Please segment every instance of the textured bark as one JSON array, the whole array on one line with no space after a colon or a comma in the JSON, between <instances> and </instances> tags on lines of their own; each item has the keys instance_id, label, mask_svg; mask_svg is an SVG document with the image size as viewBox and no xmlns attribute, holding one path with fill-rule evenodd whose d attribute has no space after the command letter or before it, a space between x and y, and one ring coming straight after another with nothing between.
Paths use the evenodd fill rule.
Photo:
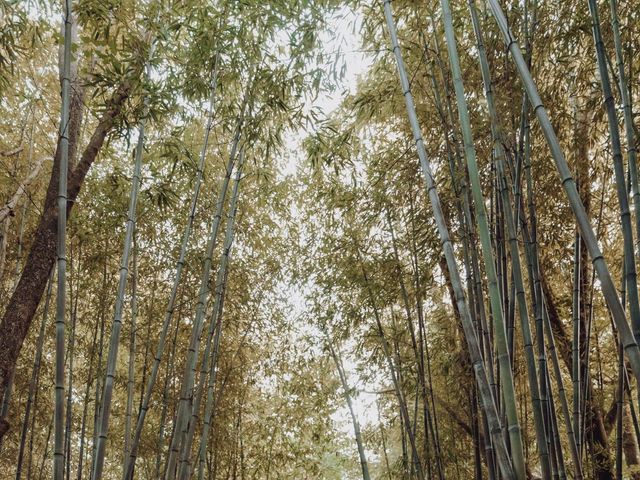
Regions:
<instances>
[{"instance_id":1,"label":"textured bark","mask_svg":"<svg viewBox=\"0 0 640 480\"><path fill-rule=\"evenodd\" d=\"M60 142L58 142L52 172L45 199L43 211L33 236L33 242L23 271L17 286L8 304L0 326L0 391L4 391L13 372L22 346L45 288L49 274L56 258L56 243L58 210L56 204L57 187L59 174ZM67 212L71 210L84 181L89 169L95 160L107 136L121 112L131 87L129 82L123 82L112 95L77 165L69 175ZM75 94L70 117L77 121L75 131L71 128L69 154L72 159L76 153L82 113L80 97ZM1 421L0 426L0 443L9 427L8 421Z\"/></svg>"}]
</instances>

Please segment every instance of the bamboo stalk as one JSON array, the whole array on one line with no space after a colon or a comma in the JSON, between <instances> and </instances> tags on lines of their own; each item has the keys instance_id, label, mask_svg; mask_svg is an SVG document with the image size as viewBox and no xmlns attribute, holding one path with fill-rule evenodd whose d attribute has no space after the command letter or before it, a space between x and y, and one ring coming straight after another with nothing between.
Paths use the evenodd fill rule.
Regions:
<instances>
[{"instance_id":1,"label":"bamboo stalk","mask_svg":"<svg viewBox=\"0 0 640 480\"><path fill-rule=\"evenodd\" d=\"M239 189L244 163L244 150L241 149L238 160L238 164L230 203L222 254L215 282L215 295L207 342L203 355L201 368L198 381L198 391L193 402L190 422L184 432L186 437L182 447L182 455L180 460L178 476L180 480L188 480L191 475L191 449L193 442L196 428L199 418L199 412L206 384L206 379L209 372L209 358L213 347L215 355L211 362L216 363L222 329L222 315L224 295L226 288L227 274L235 232L235 224L239 194Z\"/></svg>"},{"instance_id":2,"label":"bamboo stalk","mask_svg":"<svg viewBox=\"0 0 640 480\"><path fill-rule=\"evenodd\" d=\"M623 107L627 154L628 156L628 167L630 174L630 181L634 207L636 234L636 255L640 255L640 192L638 184L638 175L636 137L631 100L624 64L624 59L622 51L622 42L620 32L620 28L617 11L617 0L609 0L611 16L611 23L613 35L620 91Z\"/></svg>"},{"instance_id":3,"label":"bamboo stalk","mask_svg":"<svg viewBox=\"0 0 640 480\"><path fill-rule=\"evenodd\" d=\"M636 342L640 341L640 305L638 297L638 290L633 241L633 236L623 161L617 114L606 61L606 54L600 30L600 23L597 3L593 0L588 0L592 21L592 29L596 51L597 61L605 108L606 109L616 182L616 189L620 211L624 248L626 278L625 279L628 305L631 319L632 330Z\"/></svg>"},{"instance_id":4,"label":"bamboo stalk","mask_svg":"<svg viewBox=\"0 0 640 480\"><path fill-rule=\"evenodd\" d=\"M463 83L450 7L448 0L441 0L444 28L452 74L455 93L472 195L485 269L488 281L492 316L494 320L494 340L498 353L497 357L500 368L500 376L509 437L511 459L516 477L523 480L526 476L523 445L517 411L514 383L510 363L501 294L499 288L485 207L485 200L481 188L475 150ZM541 459L544 459L544 448L541 448Z\"/></svg>"},{"instance_id":5,"label":"bamboo stalk","mask_svg":"<svg viewBox=\"0 0 640 480\"><path fill-rule=\"evenodd\" d=\"M137 294L138 272L136 231L134 229L133 240L132 271L131 276L131 297L130 304L131 314L130 329L129 350L128 367L127 390L127 398L125 410L124 442L123 465L126 465L130 455L131 445L131 428L133 407L135 390L135 369L137 317L138 313Z\"/></svg>"},{"instance_id":6,"label":"bamboo stalk","mask_svg":"<svg viewBox=\"0 0 640 480\"><path fill-rule=\"evenodd\" d=\"M66 237L67 215L67 184L69 156L70 85L72 46L72 31L74 22L73 17L71 0L64 0L64 36L62 82L62 100L60 130L60 151L59 178L57 200L58 211L57 230L57 272L56 309L56 357L55 380L54 450L54 469L53 476L54 480L63 480L64 474L64 398L65 388L64 384L65 352L65 318L66 296Z\"/></svg>"},{"instance_id":7,"label":"bamboo stalk","mask_svg":"<svg viewBox=\"0 0 640 480\"><path fill-rule=\"evenodd\" d=\"M36 411L37 405L37 395L39 388L44 338L44 335L49 313L49 308L52 290L54 270L52 272L48 284L43 311L42 318L36 344L36 351L29 388L21 432L16 471L16 480L20 480L22 475L22 470L24 451L26 444L26 438L29 428L32 406ZM31 457L27 461L30 468L31 466ZM31 424L32 433L34 428Z\"/></svg>"},{"instance_id":8,"label":"bamboo stalk","mask_svg":"<svg viewBox=\"0 0 640 480\"><path fill-rule=\"evenodd\" d=\"M95 460L91 480L98 480L102 478L106 448L116 367L120 336L122 328L122 321L127 280L129 275L129 262L136 220L136 209L141 180L141 171L145 137L145 128L149 105L149 98L146 94L144 98L145 111L138 125L138 136L135 155L134 168L132 177L130 198L126 224L126 229L118 283L116 301L109 346L103 390ZM151 77L151 66L147 62L146 71L147 80ZM149 58L153 57L154 43L150 44Z\"/></svg>"},{"instance_id":9,"label":"bamboo stalk","mask_svg":"<svg viewBox=\"0 0 640 480\"><path fill-rule=\"evenodd\" d=\"M150 401L157 378L161 360L165 347L167 336L174 313L178 288L181 281L188 246L195 216L197 204L201 189L204 167L210 134L213 124L220 54L217 54L212 73L210 88L210 94L204 138L199 160L191 202L189 217L182 238L179 256L175 267L172 286L167 307L152 366L144 391L144 395L139 412L128 458L125 464L123 472L123 480L132 480L136 461L138 448L147 413L150 407Z\"/></svg>"},{"instance_id":10,"label":"bamboo stalk","mask_svg":"<svg viewBox=\"0 0 640 480\"><path fill-rule=\"evenodd\" d=\"M226 173L219 190L215 215L211 225L207 248L202 272L195 318L186 361L173 436L166 465L165 478L169 480L174 477L178 458L180 450L182 431L188 420L190 412L190 393L193 386L200 342L200 336L204 326L204 317L209 295L209 280L212 263L213 252L222 216L222 211L225 201L232 170L241 136L245 110L248 98L248 91L247 89L239 115L229 158L226 169Z\"/></svg>"}]
</instances>

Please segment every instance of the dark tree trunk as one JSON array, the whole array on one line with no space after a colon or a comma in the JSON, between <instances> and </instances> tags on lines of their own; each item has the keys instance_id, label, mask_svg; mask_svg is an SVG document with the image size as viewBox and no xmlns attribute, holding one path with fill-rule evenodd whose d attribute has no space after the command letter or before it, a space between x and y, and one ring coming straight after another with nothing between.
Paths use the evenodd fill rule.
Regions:
<instances>
[{"instance_id":1,"label":"dark tree trunk","mask_svg":"<svg viewBox=\"0 0 640 480\"><path fill-rule=\"evenodd\" d=\"M57 210L56 201L59 172L60 151L59 142L54 158L54 164L46 195L43 211L33 236L33 242L24 268L17 286L8 304L0 325L0 392L4 391L13 372L24 341L45 288L49 274L56 258ZM131 87L130 82L123 82L109 100L96 128L77 165L69 175L67 212L70 211L81 188L87 173L97 156L107 136L121 112L126 99L129 95ZM70 155L72 159L77 148L77 142L81 121L77 117L82 115L81 105L76 105L70 116L78 127L70 132ZM3 419L0 423L0 444L9 427L9 422Z\"/></svg>"}]
</instances>

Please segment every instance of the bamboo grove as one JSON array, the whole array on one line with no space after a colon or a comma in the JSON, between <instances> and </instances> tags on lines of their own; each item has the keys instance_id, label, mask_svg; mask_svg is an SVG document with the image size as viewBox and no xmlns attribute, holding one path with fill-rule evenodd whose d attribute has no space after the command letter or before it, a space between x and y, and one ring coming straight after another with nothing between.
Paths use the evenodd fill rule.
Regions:
<instances>
[{"instance_id":1,"label":"bamboo grove","mask_svg":"<svg viewBox=\"0 0 640 480\"><path fill-rule=\"evenodd\" d=\"M640 192L637 163L640 2L609 0L313 1L85 0L0 2L0 479L100 480L399 479L640 479L640 303L637 274L640 257Z\"/></svg>"}]
</instances>

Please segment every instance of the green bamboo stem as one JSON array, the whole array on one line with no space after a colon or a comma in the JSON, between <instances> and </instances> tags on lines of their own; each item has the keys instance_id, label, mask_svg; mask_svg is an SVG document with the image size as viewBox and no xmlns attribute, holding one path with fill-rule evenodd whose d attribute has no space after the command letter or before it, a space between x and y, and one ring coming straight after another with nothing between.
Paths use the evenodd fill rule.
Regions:
<instances>
[{"instance_id":1,"label":"green bamboo stem","mask_svg":"<svg viewBox=\"0 0 640 480\"><path fill-rule=\"evenodd\" d=\"M411 426L412 423L408 411L406 398L403 392L402 387L401 368L394 363L391 347L385 335L382 323L382 316L375 302L375 296L370 284L369 278L364 266L359 249L358 252L363 277L367 290L369 299L374 315L377 331L382 347L389 372L394 388L400 410L402 435L404 438L404 430L406 429L410 444L413 462L412 463L415 467L418 478L424 478L424 476L415 438Z\"/></svg>"},{"instance_id":2,"label":"green bamboo stem","mask_svg":"<svg viewBox=\"0 0 640 480\"><path fill-rule=\"evenodd\" d=\"M66 416L64 438L64 449L65 465L64 469L65 479L69 480L71 469L71 441L73 418L73 406L72 402L74 373L74 365L77 323L77 313L78 295L77 286L74 291L73 274L73 250L70 248L69 265L71 274L69 284L69 303L71 307L71 334L68 341L67 355L68 361L67 395L66 404Z\"/></svg>"},{"instance_id":3,"label":"green bamboo stem","mask_svg":"<svg viewBox=\"0 0 640 480\"><path fill-rule=\"evenodd\" d=\"M133 252L131 282L131 298L130 305L131 313L130 332L127 387L127 399L125 411L124 443L123 462L124 466L129 459L131 448L131 428L135 389L135 366L137 326L137 318L138 312L137 295L138 273L137 250L136 233L134 230L133 241Z\"/></svg>"},{"instance_id":4,"label":"green bamboo stem","mask_svg":"<svg viewBox=\"0 0 640 480\"><path fill-rule=\"evenodd\" d=\"M618 74L618 79L623 107L628 165L634 207L636 234L636 255L640 255L640 191L638 183L637 151L632 107L630 94L624 66L624 60L622 50L622 44L617 9L617 0L609 0L611 15L611 23L615 48L615 52Z\"/></svg>"},{"instance_id":5,"label":"green bamboo stem","mask_svg":"<svg viewBox=\"0 0 640 480\"><path fill-rule=\"evenodd\" d=\"M536 302L539 302L541 310L543 325L543 333L547 339L546 344L549 354L557 385L557 394L560 400L560 406L567 432L569 448L574 466L574 478L579 479L583 479L582 464L580 456L580 452L577 446L573 426L567 395L560 366L558 354L550 322L544 302L540 278L539 261L537 249L535 248L536 240L529 231L523 217L521 219L524 242L529 260L532 265L532 281L536 286L535 290ZM529 190L532 190L532 183L530 166L525 168ZM535 207L532 202L530 205L531 219L533 224L535 217ZM551 394L549 400L553 402L553 397Z\"/></svg>"},{"instance_id":6,"label":"green bamboo stem","mask_svg":"<svg viewBox=\"0 0 640 480\"><path fill-rule=\"evenodd\" d=\"M180 449L182 431L188 420L190 413L191 399L190 395L195 379L195 372L200 342L200 338L204 325L204 320L209 294L209 281L215 244L222 217L222 212L226 197L233 166L237 153L241 135L248 95L245 95L238 120L226 169L226 173L222 181L218 196L215 215L212 221L202 272L196 312L183 376L180 396L169 454L166 463L165 479L169 480L174 477Z\"/></svg>"},{"instance_id":7,"label":"green bamboo stem","mask_svg":"<svg viewBox=\"0 0 640 480\"><path fill-rule=\"evenodd\" d=\"M156 458L153 478L161 478L161 467L165 435L167 414L169 403L169 392L171 381L174 377L174 365L177 343L177 335L180 326L179 322L176 322L172 338L172 342L167 365L167 371L165 376L162 394L160 417L156 446Z\"/></svg>"},{"instance_id":8,"label":"green bamboo stem","mask_svg":"<svg viewBox=\"0 0 640 480\"><path fill-rule=\"evenodd\" d=\"M54 469L53 476L54 480L63 480L64 474L64 442L65 410L64 401L65 387L64 383L65 355L65 319L66 297L66 238L67 216L67 185L69 162L69 130L70 104L70 81L71 69L73 16L71 0L64 0L64 35L62 85L62 99L60 129L60 162L58 168L59 178L57 200L58 211L57 232L57 266L56 317L55 405L54 426Z\"/></svg>"},{"instance_id":9,"label":"green bamboo stem","mask_svg":"<svg viewBox=\"0 0 640 480\"><path fill-rule=\"evenodd\" d=\"M207 376L209 372L209 360L212 348L217 355L222 331L222 316L223 304L228 267L231 257L231 249L233 244L235 232L235 224L239 194L239 189L244 163L244 150L241 149L238 159L238 163L227 220L223 249L215 282L215 294L206 345L204 351L199 374L197 391L194 397L189 424L182 434L186 436L182 446L182 453L178 470L180 480L188 480L191 475L191 449L195 434L196 427L200 418L200 408L205 389ZM215 362L218 358L211 359Z\"/></svg>"},{"instance_id":10,"label":"green bamboo stem","mask_svg":"<svg viewBox=\"0 0 640 480\"><path fill-rule=\"evenodd\" d=\"M465 95L450 7L448 0L441 0L445 35L451 68L458 112L462 134L465 155L473 199L473 203L489 290L492 316L494 320L494 342L498 352L497 356L503 393L503 398L511 449L510 451L515 473L518 479L526 479L526 472L523 445L517 411L516 398L506 334L502 299L497 277L490 233L485 208L485 200L482 192L470 120Z\"/></svg>"},{"instance_id":11,"label":"green bamboo stem","mask_svg":"<svg viewBox=\"0 0 640 480\"><path fill-rule=\"evenodd\" d=\"M437 226L461 319L470 357L478 385L478 390L489 425L497 456L498 464L503 476L509 479L516 478L512 466L503 437L503 428L500 421L480 350L472 318L465 298L458 268L433 176L422 137L411 92L398 41L395 24L389 0L383 0L385 16L391 39L391 45L396 59L401 86L407 107L407 111L425 181L427 193L429 197Z\"/></svg>"},{"instance_id":12,"label":"green bamboo stem","mask_svg":"<svg viewBox=\"0 0 640 480\"><path fill-rule=\"evenodd\" d=\"M20 480L22 475L22 467L27 434L30 427L31 409L37 407L37 397L40 381L40 371L42 362L43 346L46 326L49 314L50 302L52 290L54 272L52 271L48 284L44 302L43 312L36 343L36 350L31 377L21 432L16 472L16 480ZM29 468L31 465L31 458L29 458ZM31 425L32 432L33 434L33 425Z\"/></svg>"},{"instance_id":13,"label":"green bamboo stem","mask_svg":"<svg viewBox=\"0 0 640 480\"><path fill-rule=\"evenodd\" d=\"M580 350L580 289L580 236L576 232L574 244L573 284L572 307L572 323L573 327L572 346L572 369L573 391L573 429L578 450L580 452L582 443L581 432L581 395Z\"/></svg>"},{"instance_id":14,"label":"green bamboo stem","mask_svg":"<svg viewBox=\"0 0 640 480\"><path fill-rule=\"evenodd\" d=\"M115 308L109 345L102 398L95 460L91 480L101 480L103 472L114 384L122 323L126 286L129 274L129 262L136 220L136 209L141 180L141 172L145 138L145 130L146 120L149 108L149 98L146 94L144 98L145 111L138 124L138 136L135 155L134 171L132 177L130 199L127 216L125 237L119 275ZM146 79L151 77L150 63L146 64ZM149 58L153 56L153 42L150 47Z\"/></svg>"},{"instance_id":15,"label":"green bamboo stem","mask_svg":"<svg viewBox=\"0 0 640 480\"><path fill-rule=\"evenodd\" d=\"M588 0L592 21L592 28L595 45L600 80L608 122L616 182L616 188L620 212L624 247L626 278L626 289L632 328L637 343L640 339L640 306L638 298L637 273L636 271L631 221L623 161L619 129L615 103L609 77L606 55L600 29L600 23L597 3L593 0Z\"/></svg>"}]
</instances>

